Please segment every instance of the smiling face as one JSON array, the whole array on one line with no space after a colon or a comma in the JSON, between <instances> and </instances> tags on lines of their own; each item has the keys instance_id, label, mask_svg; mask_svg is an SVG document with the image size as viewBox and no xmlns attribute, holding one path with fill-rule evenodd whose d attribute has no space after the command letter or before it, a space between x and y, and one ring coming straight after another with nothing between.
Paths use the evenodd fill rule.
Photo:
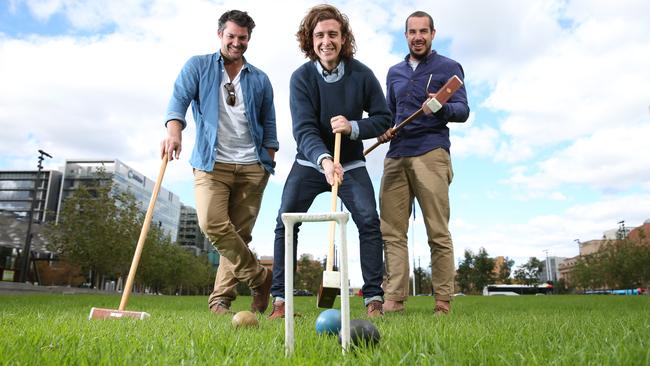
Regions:
<instances>
[{"instance_id":1,"label":"smiling face","mask_svg":"<svg viewBox=\"0 0 650 366\"><path fill-rule=\"evenodd\" d=\"M239 26L235 23L231 21L227 21L223 30L218 32L218 35L221 41L221 53L224 58L232 62L241 60L246 50L250 36L247 28Z\"/></svg>"},{"instance_id":2,"label":"smiling face","mask_svg":"<svg viewBox=\"0 0 650 366\"><path fill-rule=\"evenodd\" d=\"M331 70L335 68L339 62L340 58L340 53L345 40L341 32L341 26L339 22L333 19L327 19L317 23L313 31L312 39L313 41L313 49L321 64L326 69Z\"/></svg>"},{"instance_id":3,"label":"smiling face","mask_svg":"<svg viewBox=\"0 0 650 366\"><path fill-rule=\"evenodd\" d=\"M429 19L425 17L410 17L407 22L407 29L405 33L405 36L407 40L411 58L416 59L421 59L427 56L431 51L431 45L435 35L435 31L430 28L431 25Z\"/></svg>"}]
</instances>

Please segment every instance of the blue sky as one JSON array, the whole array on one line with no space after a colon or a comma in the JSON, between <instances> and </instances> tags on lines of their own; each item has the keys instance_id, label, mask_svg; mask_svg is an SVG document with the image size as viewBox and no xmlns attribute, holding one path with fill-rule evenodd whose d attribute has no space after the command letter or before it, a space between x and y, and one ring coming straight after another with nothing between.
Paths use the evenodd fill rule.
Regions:
<instances>
[{"instance_id":1,"label":"blue sky","mask_svg":"<svg viewBox=\"0 0 650 366\"><path fill-rule=\"evenodd\" d=\"M530 256L554 255L568 257L578 254L575 240L597 239L623 219L627 226L637 226L650 217L650 143L650 40L649 5L643 1L568 1L564 0L469 2L425 1L331 1L348 15L359 47L356 57L370 67L383 85L388 68L402 59L407 51L403 36L403 21L410 12L423 9L433 15L437 30L433 48L463 64L472 113L467 123L451 125L454 180L451 186L451 227L457 259L467 249L487 248L488 254L509 256L521 264ZM216 1L11 0L0 2L0 164L0 169L35 169L36 150L43 149L55 156L45 167L58 169L66 159L93 158L117 158L154 179L158 169L158 145L165 133L162 121L173 81L185 60L193 55L215 52L219 45L216 30L216 18L235 4ZM302 17L314 1L284 1L281 9L264 1L239 1L236 8L249 11L257 23L247 53L247 60L265 71L273 83L281 149L277 156L279 169L268 185L251 245L261 255L272 255L272 235L283 183L295 153L288 104L288 82L291 72L304 62L293 36ZM170 164L163 186L178 194L184 203L194 205L189 157L194 142L192 122L184 133L182 160ZM307 224L302 232L299 250L322 258L326 252L325 225ZM426 237L418 210L415 226L415 256L429 263ZM350 225L353 284L360 284L357 231ZM384 146L369 157L368 167L378 192ZM329 196L320 196L311 211L328 211Z\"/></svg>"}]
</instances>

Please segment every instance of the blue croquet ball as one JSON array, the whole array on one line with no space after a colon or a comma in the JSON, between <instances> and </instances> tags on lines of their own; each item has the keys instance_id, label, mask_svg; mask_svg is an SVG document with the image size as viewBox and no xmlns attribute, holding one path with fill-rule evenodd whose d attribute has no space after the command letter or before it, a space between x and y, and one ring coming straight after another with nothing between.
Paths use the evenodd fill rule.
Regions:
<instances>
[{"instance_id":1,"label":"blue croquet ball","mask_svg":"<svg viewBox=\"0 0 650 366\"><path fill-rule=\"evenodd\" d=\"M352 346L373 346L379 343L380 338L380 334L377 328L370 322L366 320L360 320L350 320L350 338ZM341 335L339 332L339 342L341 342Z\"/></svg>"},{"instance_id":2,"label":"blue croquet ball","mask_svg":"<svg viewBox=\"0 0 650 366\"><path fill-rule=\"evenodd\" d=\"M327 309L319 314L317 318L315 323L316 331L319 335L321 334L334 335L339 333L341 326L341 312L336 309Z\"/></svg>"}]
</instances>

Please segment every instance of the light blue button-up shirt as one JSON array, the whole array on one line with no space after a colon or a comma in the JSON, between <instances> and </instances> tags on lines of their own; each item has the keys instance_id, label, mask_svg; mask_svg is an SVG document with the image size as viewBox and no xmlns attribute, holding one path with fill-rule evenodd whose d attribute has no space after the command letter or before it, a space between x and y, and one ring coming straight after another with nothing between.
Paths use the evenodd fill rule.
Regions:
<instances>
[{"instance_id":1,"label":"light blue button-up shirt","mask_svg":"<svg viewBox=\"0 0 650 366\"><path fill-rule=\"evenodd\" d=\"M165 121L176 120L180 121L184 129L187 123L185 117L187 110L191 104L194 119L196 123L196 136L194 148L189 162L194 168L205 171L212 171L215 163L218 134L220 93L225 91L220 90L221 80L224 69L222 55L218 52L213 54L194 56L188 60L175 81L173 93L168 105ZM249 63L245 62L241 72L240 81L245 103L245 112L256 149L258 159L269 172L274 173L273 160L266 149L279 150L279 144L277 137L275 113L273 99L273 90L269 79L266 74Z\"/></svg>"}]
</instances>

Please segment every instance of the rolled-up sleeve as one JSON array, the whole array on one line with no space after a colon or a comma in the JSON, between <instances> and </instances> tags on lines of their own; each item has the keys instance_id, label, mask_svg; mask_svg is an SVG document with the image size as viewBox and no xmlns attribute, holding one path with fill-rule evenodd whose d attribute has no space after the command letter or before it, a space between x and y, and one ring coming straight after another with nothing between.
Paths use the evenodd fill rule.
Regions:
<instances>
[{"instance_id":1,"label":"rolled-up sleeve","mask_svg":"<svg viewBox=\"0 0 650 366\"><path fill-rule=\"evenodd\" d=\"M264 83L264 89L262 106L261 111L262 115L261 116L263 123L263 137L262 146L268 149L279 150L279 143L277 139L276 116L274 106L274 99L272 86L267 76L265 74Z\"/></svg>"},{"instance_id":2,"label":"rolled-up sleeve","mask_svg":"<svg viewBox=\"0 0 650 366\"><path fill-rule=\"evenodd\" d=\"M185 63L174 84L173 92L167 108L165 120L165 126L169 120L177 120L181 122L183 130L187 124L185 117L190 104L194 100L198 100L199 73L196 63L196 57L192 57Z\"/></svg>"}]
</instances>

